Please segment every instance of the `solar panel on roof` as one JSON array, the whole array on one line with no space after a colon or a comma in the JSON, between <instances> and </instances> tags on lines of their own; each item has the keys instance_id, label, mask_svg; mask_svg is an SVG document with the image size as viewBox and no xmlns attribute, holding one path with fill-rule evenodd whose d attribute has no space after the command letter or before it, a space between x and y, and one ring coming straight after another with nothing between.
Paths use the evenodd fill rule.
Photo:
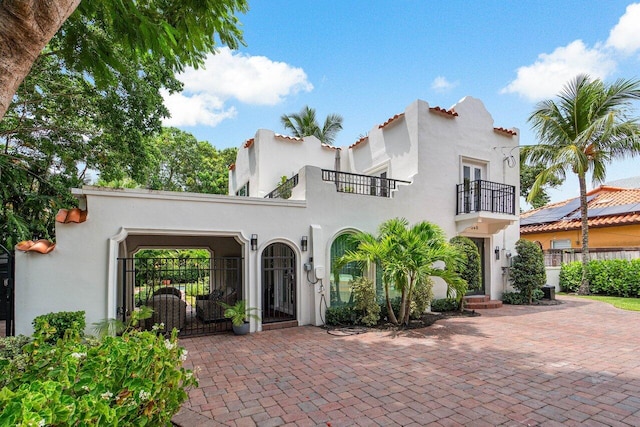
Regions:
<instances>
[{"instance_id":1,"label":"solar panel on roof","mask_svg":"<svg viewBox=\"0 0 640 427\"><path fill-rule=\"evenodd\" d=\"M520 225L528 225L545 223L554 222L564 218L576 210L580 208L580 202L579 197L562 206L543 209L527 217L520 220ZM591 200L596 196L588 196L587 201Z\"/></svg>"},{"instance_id":2,"label":"solar panel on roof","mask_svg":"<svg viewBox=\"0 0 640 427\"><path fill-rule=\"evenodd\" d=\"M640 203L630 203L632 204L619 205L588 209L588 218L591 218L603 216L617 215L640 211ZM570 219L580 219L581 217L579 210L567 218Z\"/></svg>"}]
</instances>

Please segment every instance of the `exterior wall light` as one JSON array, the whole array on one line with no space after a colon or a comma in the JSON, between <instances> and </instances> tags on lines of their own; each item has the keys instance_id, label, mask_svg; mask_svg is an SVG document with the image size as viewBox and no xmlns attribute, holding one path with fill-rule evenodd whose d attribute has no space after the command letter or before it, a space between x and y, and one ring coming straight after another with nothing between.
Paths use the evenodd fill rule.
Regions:
<instances>
[{"instance_id":1,"label":"exterior wall light","mask_svg":"<svg viewBox=\"0 0 640 427\"><path fill-rule=\"evenodd\" d=\"M308 249L308 237L306 236L302 236L301 241L301 250L303 251L307 251Z\"/></svg>"},{"instance_id":2,"label":"exterior wall light","mask_svg":"<svg viewBox=\"0 0 640 427\"><path fill-rule=\"evenodd\" d=\"M255 251L256 249L257 251L258 240L258 236L257 234L253 234L252 233L250 242L251 248L251 250Z\"/></svg>"}]
</instances>

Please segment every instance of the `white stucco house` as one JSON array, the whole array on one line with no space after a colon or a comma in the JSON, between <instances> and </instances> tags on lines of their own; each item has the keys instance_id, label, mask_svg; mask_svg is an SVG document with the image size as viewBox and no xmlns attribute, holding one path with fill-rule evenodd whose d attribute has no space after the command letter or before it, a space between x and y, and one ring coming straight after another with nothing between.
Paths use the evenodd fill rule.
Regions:
<instances>
[{"instance_id":1,"label":"white stucco house","mask_svg":"<svg viewBox=\"0 0 640 427\"><path fill-rule=\"evenodd\" d=\"M59 214L55 250L40 251L24 248L16 254L16 333L30 334L33 317L53 311L86 310L88 325L101 319L126 317L135 307L142 267L133 258L138 250L148 248L207 248L212 256L198 277L205 286L204 296L189 298L180 283L173 283L181 292L175 298L175 305L162 315L178 317L176 325L185 329L198 322L201 332L219 330L210 325L220 325L216 302L232 295L261 310L261 320L251 320L251 331L294 325L322 325L326 305L349 299L348 281L354 272L334 272L332 261L346 249L346 235L355 231L376 232L379 225L389 218L404 217L411 223L426 220L440 225L449 237L463 235L474 239L482 254L484 287L482 293L499 300L507 285L505 270L519 234L519 169L511 154L519 144L518 129L497 128L482 102L468 96L448 110L417 100L347 148L322 145L315 137L293 138L262 129L240 146L235 164L229 168L229 196L89 187L71 190L80 201L80 215L76 219ZM160 265L143 267L159 284L170 284ZM445 286L437 282L436 297L444 297ZM273 194L285 176L288 183Z\"/></svg>"}]
</instances>

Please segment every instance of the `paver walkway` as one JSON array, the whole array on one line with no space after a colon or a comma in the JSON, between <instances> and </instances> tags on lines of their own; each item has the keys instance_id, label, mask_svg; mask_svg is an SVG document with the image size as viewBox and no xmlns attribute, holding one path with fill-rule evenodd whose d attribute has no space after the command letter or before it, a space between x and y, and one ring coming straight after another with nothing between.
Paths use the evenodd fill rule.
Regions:
<instances>
[{"instance_id":1,"label":"paver walkway","mask_svg":"<svg viewBox=\"0 0 640 427\"><path fill-rule=\"evenodd\" d=\"M398 333L374 331L358 335L337 337L316 326L263 332L241 337L222 335L184 339L180 343L189 350L187 365L198 370L199 388L191 391L189 400L174 420L185 426L353 426L423 426L427 425L516 426L523 425L640 426L640 313L619 310L607 304L562 296L563 304L555 306L506 306L500 309L481 311L482 316L440 320L429 328Z\"/></svg>"}]
</instances>

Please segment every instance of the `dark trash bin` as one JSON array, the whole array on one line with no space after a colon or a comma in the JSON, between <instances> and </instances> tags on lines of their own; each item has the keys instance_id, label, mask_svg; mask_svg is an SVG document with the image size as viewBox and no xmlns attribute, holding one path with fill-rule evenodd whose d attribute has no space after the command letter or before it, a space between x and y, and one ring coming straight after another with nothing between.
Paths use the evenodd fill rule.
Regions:
<instances>
[{"instance_id":1,"label":"dark trash bin","mask_svg":"<svg viewBox=\"0 0 640 427\"><path fill-rule=\"evenodd\" d=\"M542 290L544 294L544 299L555 300L555 286L550 285L546 285L542 287Z\"/></svg>"}]
</instances>

